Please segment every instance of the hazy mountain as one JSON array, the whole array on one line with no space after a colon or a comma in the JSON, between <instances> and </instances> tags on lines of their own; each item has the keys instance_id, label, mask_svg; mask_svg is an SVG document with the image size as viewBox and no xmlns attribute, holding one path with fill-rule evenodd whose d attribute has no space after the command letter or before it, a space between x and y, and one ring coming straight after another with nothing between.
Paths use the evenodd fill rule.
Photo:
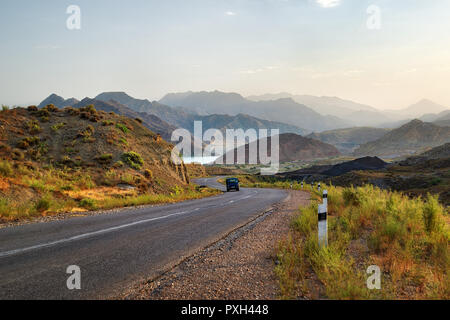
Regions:
<instances>
[{"instance_id":1,"label":"hazy mountain","mask_svg":"<svg viewBox=\"0 0 450 320\"><path fill-rule=\"evenodd\" d=\"M439 120L446 120L446 116L449 116L450 114L450 110L446 110L439 113L428 113L419 118L419 120L426 122L431 122Z\"/></svg>"},{"instance_id":2,"label":"hazy mountain","mask_svg":"<svg viewBox=\"0 0 450 320\"><path fill-rule=\"evenodd\" d=\"M214 129L218 129L225 133L226 129L242 129L244 130L253 129L257 130L262 129L279 129L279 133L294 133L302 135L306 133L307 131L296 126L278 122L259 119L245 114L239 114L235 116L214 114L213 115L199 116L193 116L194 120L198 121L202 121L203 130ZM187 129L193 132L193 120L190 126Z\"/></svg>"},{"instance_id":3,"label":"hazy mountain","mask_svg":"<svg viewBox=\"0 0 450 320\"><path fill-rule=\"evenodd\" d=\"M218 91L208 92L203 91L203 92L170 93L169 93L158 102L175 107L182 107L186 110L202 115L219 114L224 114L235 115L240 113L251 114L246 110L246 107L250 107L252 103L236 93L226 93Z\"/></svg>"},{"instance_id":4,"label":"hazy mountain","mask_svg":"<svg viewBox=\"0 0 450 320\"><path fill-rule=\"evenodd\" d=\"M246 130L251 128L258 129L279 129L281 133L291 132L301 134L306 133L306 130L293 125L260 119L244 114L238 114L235 116L221 114L201 115L195 113L195 111L185 112L179 109L161 103L144 100L136 99L122 92L112 92L108 93L102 93L95 98L102 101L109 98L127 106L132 109L142 112L146 112L155 115L174 126L186 129L193 132L194 121L202 121L204 131L213 128L218 129L223 131L227 129L242 129ZM172 95L172 100L181 99L190 94Z\"/></svg>"},{"instance_id":5,"label":"hazy mountain","mask_svg":"<svg viewBox=\"0 0 450 320\"><path fill-rule=\"evenodd\" d=\"M59 108L62 108L67 106L71 106L79 102L76 98L71 98L66 100L62 97L55 94L51 94L50 96L45 99L40 103L38 107L42 108L50 104L52 104Z\"/></svg>"},{"instance_id":6,"label":"hazy mountain","mask_svg":"<svg viewBox=\"0 0 450 320\"><path fill-rule=\"evenodd\" d=\"M190 92L178 94L167 94L160 102L176 107L182 107L184 111L193 112L204 115L209 114L227 114L231 115L246 114L263 119L285 123L309 130L314 131L339 128L348 127L350 123L335 116L325 116L321 115L307 106L300 104L289 98L265 101L252 101L244 98L240 95L235 93L226 93L216 91L212 92Z\"/></svg>"},{"instance_id":7,"label":"hazy mountain","mask_svg":"<svg viewBox=\"0 0 450 320\"><path fill-rule=\"evenodd\" d=\"M444 106L438 104L432 101L425 99L423 99L417 103L410 106L404 110L407 113L412 116L421 116L427 113L439 113L448 110L448 108Z\"/></svg>"},{"instance_id":8,"label":"hazy mountain","mask_svg":"<svg viewBox=\"0 0 450 320\"><path fill-rule=\"evenodd\" d=\"M450 112L449 112L435 120L433 123L440 126L450 126Z\"/></svg>"},{"instance_id":9,"label":"hazy mountain","mask_svg":"<svg viewBox=\"0 0 450 320\"><path fill-rule=\"evenodd\" d=\"M321 132L322 133L313 133L307 136L309 138L315 139L335 146L340 152L345 153L351 153L359 146L368 142L376 140L380 138L390 131L387 129L367 127L352 127L354 128L339 129Z\"/></svg>"},{"instance_id":10,"label":"hazy mountain","mask_svg":"<svg viewBox=\"0 0 450 320\"><path fill-rule=\"evenodd\" d=\"M437 114L447 110L449 110L449 108L436 103L427 99L423 99L418 102L406 108L398 110L387 110L383 111L388 115L393 116L400 116L411 119L424 117L425 118L422 120L433 121L427 117L431 114Z\"/></svg>"},{"instance_id":11,"label":"hazy mountain","mask_svg":"<svg viewBox=\"0 0 450 320\"><path fill-rule=\"evenodd\" d=\"M356 111L362 111L360 110L376 112L379 111L373 107L348 100L343 99L336 97L305 95L295 95L288 93L280 93L278 94L267 94L259 96L251 96L246 98L253 101L260 101L275 100L283 98L291 98L298 103L303 104L311 108L317 112L323 115L334 115L338 116L344 114L350 114Z\"/></svg>"},{"instance_id":12,"label":"hazy mountain","mask_svg":"<svg viewBox=\"0 0 450 320\"><path fill-rule=\"evenodd\" d=\"M290 134L283 134L279 135L279 161L282 162L309 160L320 158L325 158L339 156L340 152L333 146L314 139L307 138L294 134L288 133ZM228 152L223 158L225 164L226 157L235 155L234 156L235 163L237 159L237 153L245 149L245 160L247 164L249 161L249 151L256 143L256 149L259 155L260 140L245 145ZM271 137L267 143L269 152L271 147ZM258 158L258 164L259 162L259 156Z\"/></svg>"},{"instance_id":13,"label":"hazy mountain","mask_svg":"<svg viewBox=\"0 0 450 320\"><path fill-rule=\"evenodd\" d=\"M431 123L427 123L416 119L408 123L397 129L391 131L379 139L362 145L355 150L354 154L358 156L365 155L373 155L389 157L395 157L409 154L413 154L426 148L435 147L450 141L450 127L441 127Z\"/></svg>"}]
</instances>

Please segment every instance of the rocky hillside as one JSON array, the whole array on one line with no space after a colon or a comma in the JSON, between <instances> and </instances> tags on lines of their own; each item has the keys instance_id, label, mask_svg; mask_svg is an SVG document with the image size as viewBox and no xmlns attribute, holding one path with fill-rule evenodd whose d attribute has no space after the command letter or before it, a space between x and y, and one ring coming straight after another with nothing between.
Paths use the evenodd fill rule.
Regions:
<instances>
[{"instance_id":1,"label":"rocky hillside","mask_svg":"<svg viewBox=\"0 0 450 320\"><path fill-rule=\"evenodd\" d=\"M153 132L162 136L165 141L170 141L172 133L176 128L176 127L166 122L152 114L142 112L138 112L114 100L105 101L88 98L79 101L75 99L69 99L65 100L61 97L53 94L40 103L39 108L47 106L46 102L51 101L50 104L52 104L59 108L63 108L69 106L76 108L81 108L92 104L98 111L112 112L133 119L141 119L144 125Z\"/></svg>"},{"instance_id":2,"label":"rocky hillside","mask_svg":"<svg viewBox=\"0 0 450 320\"><path fill-rule=\"evenodd\" d=\"M326 158L339 156L340 152L333 146L314 139L307 138L294 134L281 134L279 137L279 162L303 161L321 158ZM235 164L237 160L237 154L245 149L245 161L247 165L249 161L249 150L254 147L259 151L260 140L247 144L231 151L223 157L224 163L226 158L234 154ZM270 156L271 142L271 138L269 138L268 145L268 153ZM257 160L259 164L259 156Z\"/></svg>"},{"instance_id":3,"label":"rocky hillside","mask_svg":"<svg viewBox=\"0 0 450 320\"><path fill-rule=\"evenodd\" d=\"M87 199L84 205L88 206L91 201L98 200L106 207L112 206L111 201L115 203L144 194L169 194L175 189L180 191L188 187L189 179L184 165L175 165L171 160L171 153L173 146L144 126L139 119L131 119L111 112L99 111L92 106L77 109L70 107L62 109L50 105L40 109L33 106L27 109L17 108L0 112L0 219L5 202L10 208L20 198L20 204L31 202L34 208L37 200L69 207L83 206L83 199Z\"/></svg>"},{"instance_id":4,"label":"rocky hillside","mask_svg":"<svg viewBox=\"0 0 450 320\"><path fill-rule=\"evenodd\" d=\"M362 145L354 151L354 155L358 156L373 155L387 157L396 157L413 154L424 150L425 149L435 147L450 142L450 127L443 127L430 123L423 122L419 120L414 120L398 128L391 131L379 139Z\"/></svg>"},{"instance_id":5,"label":"rocky hillside","mask_svg":"<svg viewBox=\"0 0 450 320\"><path fill-rule=\"evenodd\" d=\"M321 132L319 133L313 133L307 136L309 138L315 139L335 146L341 152L345 154L351 154L357 147L368 142L374 141L380 138L386 134L390 129L375 128L369 127L355 127L353 128L339 129Z\"/></svg>"}]
</instances>

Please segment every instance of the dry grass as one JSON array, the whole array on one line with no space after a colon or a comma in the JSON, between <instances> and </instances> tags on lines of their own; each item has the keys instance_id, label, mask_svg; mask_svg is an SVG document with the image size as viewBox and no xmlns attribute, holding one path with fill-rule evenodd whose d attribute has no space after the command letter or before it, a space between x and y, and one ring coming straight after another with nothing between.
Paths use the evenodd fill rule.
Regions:
<instances>
[{"instance_id":1,"label":"dry grass","mask_svg":"<svg viewBox=\"0 0 450 320\"><path fill-rule=\"evenodd\" d=\"M449 269L450 270L448 213L439 203L436 197L430 195L425 199L418 198L412 199L399 193L380 190L372 186L366 186L358 188L341 188L326 186L329 193L329 248L319 248L317 244L317 203L301 210L301 214L293 221L290 237L279 245L278 256L280 263L275 269L279 279L283 298L294 298L300 295L314 298L347 299L450 299ZM366 270L371 265L378 265L382 271L382 290L368 290L366 284ZM313 198L320 200L320 192L312 191ZM311 278L317 278L316 283L312 282ZM314 296L318 290L322 293Z\"/></svg>"}]
</instances>

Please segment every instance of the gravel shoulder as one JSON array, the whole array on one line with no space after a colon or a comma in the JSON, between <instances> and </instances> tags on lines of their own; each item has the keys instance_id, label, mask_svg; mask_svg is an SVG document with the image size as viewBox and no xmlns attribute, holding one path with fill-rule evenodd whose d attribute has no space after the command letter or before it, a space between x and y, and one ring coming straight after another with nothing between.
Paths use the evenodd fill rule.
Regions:
<instances>
[{"instance_id":1,"label":"gravel shoulder","mask_svg":"<svg viewBox=\"0 0 450 320\"><path fill-rule=\"evenodd\" d=\"M243 227L236 230L223 239L190 257L158 278L140 284L128 290L116 299L135 299L164 300L181 299L198 300L202 299L215 300L233 300L237 299L256 300L277 299L279 295L279 286L274 271L275 252L279 241L288 235L290 223L294 215L298 213L298 207L307 205L311 199L309 193L298 191L289 191L289 195L285 200Z\"/></svg>"}]
</instances>

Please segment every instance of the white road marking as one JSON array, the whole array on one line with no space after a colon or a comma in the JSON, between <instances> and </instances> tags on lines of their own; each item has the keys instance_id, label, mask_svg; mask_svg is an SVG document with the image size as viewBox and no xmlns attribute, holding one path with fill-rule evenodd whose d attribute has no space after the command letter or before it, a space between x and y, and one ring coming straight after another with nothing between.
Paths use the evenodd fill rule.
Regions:
<instances>
[{"instance_id":1,"label":"white road marking","mask_svg":"<svg viewBox=\"0 0 450 320\"><path fill-rule=\"evenodd\" d=\"M162 220L173 216L177 216L201 210L201 208L197 208L191 211L187 211L179 212L159 217L147 219L121 225L83 234L51 242L36 245L24 248L18 249L2 252L0 252L0 258L2 258L34 250L53 246L78 240L110 232L141 224L159 220ZM251 194L242 198L235 200L238 201L250 198L250 197L258 192L255 192ZM233 200L231 203L235 201Z\"/></svg>"}]
</instances>

